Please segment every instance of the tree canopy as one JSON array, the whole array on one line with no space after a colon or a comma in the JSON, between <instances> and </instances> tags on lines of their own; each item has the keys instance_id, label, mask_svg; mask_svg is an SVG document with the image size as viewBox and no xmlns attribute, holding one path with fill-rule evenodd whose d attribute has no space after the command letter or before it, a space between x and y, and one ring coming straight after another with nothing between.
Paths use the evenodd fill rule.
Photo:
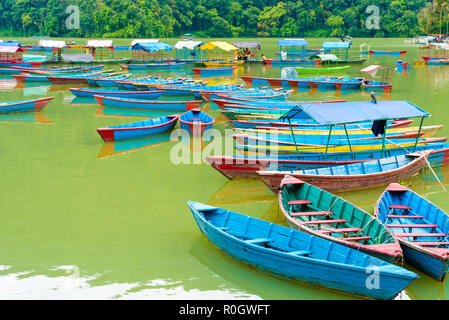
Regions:
<instances>
[{"instance_id":1,"label":"tree canopy","mask_svg":"<svg viewBox=\"0 0 449 320\"><path fill-rule=\"evenodd\" d=\"M424 0L375 0L375 10L367 10L374 2L370 0L300 0L295 1L253 0L0 0L0 34L6 35L23 36L45 35L52 36L136 38L141 37L176 37L188 32L201 37L239 37L249 36L270 37L310 37L350 35L354 37L408 37L431 32L439 31L442 24L446 27L447 16L446 12L447 0L437 0L433 2ZM78 19L80 28L70 28L67 19ZM76 6L80 12L67 10L69 6ZM378 21L378 24L367 25L369 19Z\"/></svg>"}]
</instances>

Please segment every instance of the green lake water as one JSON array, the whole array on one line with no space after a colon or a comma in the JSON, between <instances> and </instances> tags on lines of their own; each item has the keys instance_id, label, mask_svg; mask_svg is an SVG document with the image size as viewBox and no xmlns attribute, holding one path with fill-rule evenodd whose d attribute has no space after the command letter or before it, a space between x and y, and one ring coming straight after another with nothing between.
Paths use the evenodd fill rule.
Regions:
<instances>
[{"instance_id":1,"label":"green lake water","mask_svg":"<svg viewBox=\"0 0 449 320\"><path fill-rule=\"evenodd\" d=\"M125 144L105 144L96 132L96 128L138 121L143 117L122 117L102 114L98 104L73 103L74 96L63 85L23 85L6 76L0 79L0 102L51 96L56 97L42 112L34 115L0 116L0 166L2 170L0 181L0 299L24 299L33 298L58 299L351 299L351 297L283 280L252 269L219 252L200 232L186 204L188 200L207 203L277 223L283 223L276 197L259 181L229 181L207 164L175 165L170 161L170 152L177 143L164 136ZM378 95L378 99L408 100L432 114L431 118L425 120L424 125L445 124L438 136L449 136L449 66L438 67L414 66L413 61L418 59L418 48L404 45L404 39L354 39L352 55L359 58L359 45L367 42L375 50L410 50L402 59L411 63L411 70L407 75L394 73L392 94L387 96ZM440 283L407 265L421 277L399 295L398 299L446 299L449 294L448 281ZM409 187L449 212L449 196L428 169L418 176L405 181ZM211 83L242 83L240 75L279 77L287 71L262 65L246 65L237 69L233 77L207 79ZM338 94L334 91L316 91L306 90L292 95L293 100L324 100L328 99L369 100L369 94L359 91ZM338 194L371 213L384 188ZM227 123L215 105L205 104L204 110L218 120L214 128L224 131ZM399 57L371 56L364 66L379 64L393 67ZM268 57L275 57L277 39L262 39L262 52ZM190 66L175 72L154 74L169 77L193 76ZM449 167L435 169L440 180L449 188ZM320 47L324 39L310 39L309 48ZM357 77L362 66L353 66L348 75ZM130 40L115 41L119 45L129 44ZM121 52L115 56L127 56L130 52ZM36 39L21 40L32 44Z\"/></svg>"}]
</instances>

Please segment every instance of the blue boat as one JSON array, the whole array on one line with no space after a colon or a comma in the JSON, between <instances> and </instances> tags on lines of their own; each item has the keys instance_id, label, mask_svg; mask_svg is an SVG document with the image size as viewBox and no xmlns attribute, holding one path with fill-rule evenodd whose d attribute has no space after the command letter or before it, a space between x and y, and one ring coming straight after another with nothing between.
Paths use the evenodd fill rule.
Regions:
<instances>
[{"instance_id":1,"label":"blue boat","mask_svg":"<svg viewBox=\"0 0 449 320\"><path fill-rule=\"evenodd\" d=\"M99 87L116 87L116 82L119 81L124 81L130 77L130 75L119 75L121 76L107 77L109 78L92 79L88 79L87 81L90 86Z\"/></svg>"},{"instance_id":2,"label":"blue boat","mask_svg":"<svg viewBox=\"0 0 449 320\"><path fill-rule=\"evenodd\" d=\"M347 79L343 79L339 78L341 79L336 79L314 80L308 82L308 83L311 88L321 88L332 89L341 90L356 89L360 89L363 79L361 78Z\"/></svg>"},{"instance_id":3,"label":"blue boat","mask_svg":"<svg viewBox=\"0 0 449 320\"><path fill-rule=\"evenodd\" d=\"M216 121L212 117L198 109L192 109L183 114L179 119L182 129L187 130L190 134L200 136L206 131L212 128L213 124Z\"/></svg>"},{"instance_id":4,"label":"blue boat","mask_svg":"<svg viewBox=\"0 0 449 320\"><path fill-rule=\"evenodd\" d=\"M153 119L146 120L138 122L131 123L123 125L101 128L96 130L106 143L107 142L124 140L141 138L166 132L172 129L176 124L180 115L176 114Z\"/></svg>"},{"instance_id":5,"label":"blue boat","mask_svg":"<svg viewBox=\"0 0 449 320\"><path fill-rule=\"evenodd\" d=\"M128 66L129 70L137 70L156 69L176 68L184 67L183 66L187 63L179 62L175 62L171 63L162 63L142 64L129 64Z\"/></svg>"},{"instance_id":6,"label":"blue boat","mask_svg":"<svg viewBox=\"0 0 449 320\"><path fill-rule=\"evenodd\" d=\"M421 270L435 279L439 281L444 281L447 275L449 264L449 241L448 237L449 229L449 215L445 212L426 199L405 187L396 183L392 183L384 192L381 196L375 207L375 215L390 229L393 234L399 241L403 250L405 262Z\"/></svg>"},{"instance_id":7,"label":"blue boat","mask_svg":"<svg viewBox=\"0 0 449 320\"><path fill-rule=\"evenodd\" d=\"M22 73L23 72L19 69L9 68L0 68L0 75L17 75Z\"/></svg>"},{"instance_id":8,"label":"blue boat","mask_svg":"<svg viewBox=\"0 0 449 320\"><path fill-rule=\"evenodd\" d=\"M77 97L88 98L94 98L95 95L110 97L119 97L137 99L157 99L164 94L164 91L158 90L160 91L133 91L115 90L93 89L89 89L69 88L72 94L73 94Z\"/></svg>"},{"instance_id":9,"label":"blue boat","mask_svg":"<svg viewBox=\"0 0 449 320\"><path fill-rule=\"evenodd\" d=\"M232 75L234 70L235 70L236 66L232 66L230 67L207 68L194 68L192 69L195 73L200 75L202 77L210 77L228 75Z\"/></svg>"},{"instance_id":10,"label":"blue boat","mask_svg":"<svg viewBox=\"0 0 449 320\"><path fill-rule=\"evenodd\" d=\"M203 204L189 201L188 205L201 232L219 249L239 261L253 266L262 271L287 279L322 287L357 296L378 299L392 299L419 276L407 270L356 250L316 236L237 213ZM378 287L374 288L367 285L374 269L379 277Z\"/></svg>"},{"instance_id":11,"label":"blue boat","mask_svg":"<svg viewBox=\"0 0 449 320\"><path fill-rule=\"evenodd\" d=\"M54 99L54 97L48 97L44 98L30 100L27 100L7 102L0 102L0 114L16 113L29 112L37 112L42 110L50 101Z\"/></svg>"},{"instance_id":12,"label":"blue boat","mask_svg":"<svg viewBox=\"0 0 449 320\"><path fill-rule=\"evenodd\" d=\"M208 93L200 95L207 101L212 101L216 99L228 98L247 99L253 99L278 100L286 100L290 97L294 90L282 90L284 91L276 90L265 90L243 89L241 90L237 90L229 92L219 93Z\"/></svg>"},{"instance_id":13,"label":"blue boat","mask_svg":"<svg viewBox=\"0 0 449 320\"><path fill-rule=\"evenodd\" d=\"M94 97L98 103L104 106L109 107L129 109L134 109L168 111L181 111L185 112L192 109L199 108L203 101L194 100L188 101L159 101L140 99L119 98L109 97L94 95Z\"/></svg>"}]
</instances>

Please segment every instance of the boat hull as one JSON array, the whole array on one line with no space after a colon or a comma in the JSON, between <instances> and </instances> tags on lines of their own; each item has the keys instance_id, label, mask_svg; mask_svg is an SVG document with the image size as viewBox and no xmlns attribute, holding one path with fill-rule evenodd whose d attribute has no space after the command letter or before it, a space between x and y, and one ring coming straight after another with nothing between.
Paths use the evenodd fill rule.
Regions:
<instances>
[{"instance_id":1,"label":"boat hull","mask_svg":"<svg viewBox=\"0 0 449 320\"><path fill-rule=\"evenodd\" d=\"M20 101L3 104L0 103L0 114L18 113L29 112L37 112L42 110L50 101L54 99L54 97L47 97L49 98L44 98L33 100Z\"/></svg>"},{"instance_id":2,"label":"boat hull","mask_svg":"<svg viewBox=\"0 0 449 320\"><path fill-rule=\"evenodd\" d=\"M337 175L314 175L291 172L269 171L261 171L258 173L260 178L275 195L279 192L282 180L287 175L291 176L330 192L343 192L367 189L383 186L395 182L417 175L426 164L427 154L417 156L416 159L405 166L394 170L369 174Z\"/></svg>"}]
</instances>

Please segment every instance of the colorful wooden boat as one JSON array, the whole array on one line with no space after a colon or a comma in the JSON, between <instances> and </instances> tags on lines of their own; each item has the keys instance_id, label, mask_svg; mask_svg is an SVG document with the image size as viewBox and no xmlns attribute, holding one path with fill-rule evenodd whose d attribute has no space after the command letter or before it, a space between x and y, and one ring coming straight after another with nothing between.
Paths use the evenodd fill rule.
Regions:
<instances>
[{"instance_id":1,"label":"colorful wooden boat","mask_svg":"<svg viewBox=\"0 0 449 320\"><path fill-rule=\"evenodd\" d=\"M430 59L424 62L428 65L439 65L437 66L444 65L449 65L449 59Z\"/></svg>"},{"instance_id":2,"label":"colorful wooden boat","mask_svg":"<svg viewBox=\"0 0 449 320\"><path fill-rule=\"evenodd\" d=\"M320 88L340 90L356 89L360 89L362 82L363 79L359 78L351 79L345 79L339 78L341 79L334 79L316 80L312 80L307 82L310 87L313 88Z\"/></svg>"},{"instance_id":3,"label":"colorful wooden boat","mask_svg":"<svg viewBox=\"0 0 449 320\"><path fill-rule=\"evenodd\" d=\"M237 97L233 95L227 95L219 94L216 99L211 99L216 105L222 109L224 109L223 107L229 104L235 105L252 106L256 106L261 108L282 109L291 109L299 103L304 103L304 101L297 101L289 100L291 101L262 99L258 97L254 98L250 97ZM346 102L346 100L336 100L332 101L312 101L312 103L327 103Z\"/></svg>"},{"instance_id":4,"label":"colorful wooden boat","mask_svg":"<svg viewBox=\"0 0 449 320\"><path fill-rule=\"evenodd\" d=\"M322 154L296 155L276 155L254 156L210 156L205 159L210 163L212 167L229 179L258 179L257 171L272 170L291 171L324 168L362 162L388 157L403 155L408 152L402 148L385 150L383 154L379 151L354 152L344 153L334 153L326 155ZM433 167L437 167L449 164L449 144L434 144L423 146L417 146L416 151L433 150L428 157L428 161Z\"/></svg>"},{"instance_id":5,"label":"colorful wooden boat","mask_svg":"<svg viewBox=\"0 0 449 320\"><path fill-rule=\"evenodd\" d=\"M172 129L176 124L180 115L176 114L177 115L171 115L127 124L97 129L98 134L102 137L105 142L116 141L141 138L166 132Z\"/></svg>"},{"instance_id":6,"label":"colorful wooden boat","mask_svg":"<svg viewBox=\"0 0 449 320\"><path fill-rule=\"evenodd\" d=\"M192 109L199 108L203 101L194 100L188 101L156 101L150 100L136 99L116 98L93 95L99 104L109 107L132 109L154 110L167 111L187 111Z\"/></svg>"},{"instance_id":7,"label":"colorful wooden boat","mask_svg":"<svg viewBox=\"0 0 449 320\"><path fill-rule=\"evenodd\" d=\"M392 88L392 83L390 83L379 81L367 80L363 80L362 85L363 83L363 88L368 91L372 91L373 90L378 91L391 92Z\"/></svg>"},{"instance_id":8,"label":"colorful wooden boat","mask_svg":"<svg viewBox=\"0 0 449 320\"><path fill-rule=\"evenodd\" d=\"M171 62L169 63L161 63L141 64L128 64L129 71L130 70L137 70L156 69L177 68L179 68L183 67L186 63L180 62Z\"/></svg>"},{"instance_id":9,"label":"colorful wooden boat","mask_svg":"<svg viewBox=\"0 0 449 320\"><path fill-rule=\"evenodd\" d=\"M22 74L14 75L12 76L19 82L49 82L48 77L49 76L39 75L33 75L25 73L20 73Z\"/></svg>"},{"instance_id":10,"label":"colorful wooden boat","mask_svg":"<svg viewBox=\"0 0 449 320\"><path fill-rule=\"evenodd\" d=\"M124 81L130 77L132 75L128 74L126 75L120 75L112 77L103 78L95 79L87 79L87 81L90 86L97 87L116 87L116 82L119 81Z\"/></svg>"},{"instance_id":11,"label":"colorful wooden boat","mask_svg":"<svg viewBox=\"0 0 449 320\"><path fill-rule=\"evenodd\" d=\"M406 54L407 53L406 49L405 51L384 51L368 50L369 54L374 55L390 55L397 56Z\"/></svg>"},{"instance_id":12,"label":"colorful wooden boat","mask_svg":"<svg viewBox=\"0 0 449 320\"><path fill-rule=\"evenodd\" d=\"M299 67L295 68L296 71L300 74L316 74L333 73L346 72L352 67L350 66L342 66L338 67L313 67L315 68Z\"/></svg>"},{"instance_id":13,"label":"colorful wooden boat","mask_svg":"<svg viewBox=\"0 0 449 320\"><path fill-rule=\"evenodd\" d=\"M366 212L347 201L317 187L287 175L281 182L278 198L280 208L290 227L349 247L392 263L400 263L403 257L399 242L381 222Z\"/></svg>"},{"instance_id":14,"label":"colorful wooden boat","mask_svg":"<svg viewBox=\"0 0 449 320\"><path fill-rule=\"evenodd\" d=\"M117 97L137 99L147 99L151 100L153 99L157 99L164 94L164 91L133 91L115 90L93 89L89 89L69 88L69 91L73 94L78 97L89 98L94 98L95 95L110 97Z\"/></svg>"},{"instance_id":15,"label":"colorful wooden boat","mask_svg":"<svg viewBox=\"0 0 449 320\"><path fill-rule=\"evenodd\" d=\"M53 84L87 84L87 80L89 79L98 78L102 78L116 75L116 73L93 73L91 74L76 75L70 76L71 75L57 76L47 76L47 79Z\"/></svg>"},{"instance_id":16,"label":"colorful wooden boat","mask_svg":"<svg viewBox=\"0 0 449 320\"><path fill-rule=\"evenodd\" d=\"M293 60L283 60L267 59L263 59L264 63L269 65L278 66L296 66L301 65L299 66L308 65L315 65L320 64L321 60L310 59L310 60L303 59Z\"/></svg>"},{"instance_id":17,"label":"colorful wooden boat","mask_svg":"<svg viewBox=\"0 0 449 320\"><path fill-rule=\"evenodd\" d=\"M226 75L232 75L233 71L235 70L236 66L232 66L228 67L208 68L192 68L193 72L202 76L203 77L210 77Z\"/></svg>"},{"instance_id":18,"label":"colorful wooden boat","mask_svg":"<svg viewBox=\"0 0 449 320\"><path fill-rule=\"evenodd\" d=\"M421 169L425 166L430 151L422 151L417 153L378 159L370 161L325 168L321 168L297 171L259 171L257 173L265 184L277 195L283 178L288 175L323 189L330 192L342 192L366 189L382 186L394 182L409 178L419 173Z\"/></svg>"},{"instance_id":19,"label":"colorful wooden boat","mask_svg":"<svg viewBox=\"0 0 449 320\"><path fill-rule=\"evenodd\" d=\"M191 134L196 136L200 136L206 131L212 128L213 124L216 121L212 117L198 109L192 109L181 115L179 119L182 129L187 130Z\"/></svg>"},{"instance_id":20,"label":"colorful wooden boat","mask_svg":"<svg viewBox=\"0 0 449 320\"><path fill-rule=\"evenodd\" d=\"M30 112L34 112L41 111L50 101L54 99L54 97L48 97L44 98L30 100L17 101L7 102L0 102L0 114L15 113Z\"/></svg>"},{"instance_id":21,"label":"colorful wooden boat","mask_svg":"<svg viewBox=\"0 0 449 320\"><path fill-rule=\"evenodd\" d=\"M225 99L229 98L246 99L256 99L279 100L287 100L292 94L294 90L285 90L281 91L271 90L253 90L247 89L247 91L243 90L237 90L229 92L214 93L206 92L202 92L200 93L204 100L209 102L215 99Z\"/></svg>"},{"instance_id":22,"label":"colorful wooden boat","mask_svg":"<svg viewBox=\"0 0 449 320\"><path fill-rule=\"evenodd\" d=\"M18 69L10 68L0 68L0 75L18 75L22 73L22 71Z\"/></svg>"},{"instance_id":23,"label":"colorful wooden boat","mask_svg":"<svg viewBox=\"0 0 449 320\"><path fill-rule=\"evenodd\" d=\"M211 206L189 201L188 205L201 232L218 248L238 261L248 264L262 271L287 279L339 291L343 293L378 299L392 299L417 277L414 273L356 250L325 239L294 230L259 219ZM375 266L378 271L380 287L371 291L366 285L367 276L372 273L370 267Z\"/></svg>"},{"instance_id":24,"label":"colorful wooden boat","mask_svg":"<svg viewBox=\"0 0 449 320\"><path fill-rule=\"evenodd\" d=\"M243 65L244 61L242 60L238 61L204 61L202 64L207 67L212 68L231 67L240 66L238 65Z\"/></svg>"},{"instance_id":25,"label":"colorful wooden boat","mask_svg":"<svg viewBox=\"0 0 449 320\"><path fill-rule=\"evenodd\" d=\"M261 77L241 76L242 80L251 85L270 85L274 87L285 87L300 88L304 88L309 86L308 81L319 81L323 80L332 79L332 77L326 76L315 77L303 78L269 78ZM334 77L335 80L339 78Z\"/></svg>"},{"instance_id":26,"label":"colorful wooden boat","mask_svg":"<svg viewBox=\"0 0 449 320\"><path fill-rule=\"evenodd\" d=\"M404 254L405 262L421 270L435 279L439 281L444 281L446 277L449 266L449 243L448 239L449 227L449 215L445 212L426 199L405 187L396 183L392 183L383 193L377 203L374 210L376 217L385 224L399 241Z\"/></svg>"}]
</instances>

